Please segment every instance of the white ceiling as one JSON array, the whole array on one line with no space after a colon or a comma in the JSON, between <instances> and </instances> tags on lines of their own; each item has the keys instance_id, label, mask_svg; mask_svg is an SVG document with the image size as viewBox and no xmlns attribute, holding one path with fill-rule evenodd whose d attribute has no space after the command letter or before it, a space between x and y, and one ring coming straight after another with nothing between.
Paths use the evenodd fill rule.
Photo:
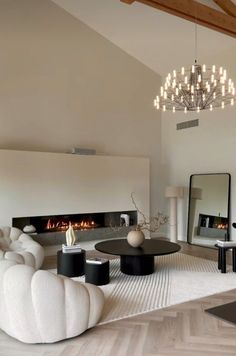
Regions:
<instances>
[{"instance_id":1,"label":"white ceiling","mask_svg":"<svg viewBox=\"0 0 236 356\"><path fill-rule=\"evenodd\" d=\"M195 24L177 17L136 2L131 5L121 3L120 0L52 0L52 1L83 22L128 53L159 74L164 75L175 67L177 69L183 65L191 65L194 61L194 38ZM198 61L207 63L208 58L214 57L236 45L235 39L225 35L201 26L197 26L198 40ZM201 2L219 10L219 8L212 0L201 0Z\"/></svg>"}]
</instances>

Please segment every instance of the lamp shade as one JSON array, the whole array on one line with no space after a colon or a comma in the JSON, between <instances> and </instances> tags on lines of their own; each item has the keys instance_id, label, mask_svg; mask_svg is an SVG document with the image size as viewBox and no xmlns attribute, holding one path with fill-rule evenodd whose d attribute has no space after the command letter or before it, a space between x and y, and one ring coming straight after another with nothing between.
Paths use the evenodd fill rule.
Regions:
<instances>
[{"instance_id":1,"label":"lamp shade","mask_svg":"<svg viewBox=\"0 0 236 356\"><path fill-rule=\"evenodd\" d=\"M202 198L202 189L200 188L191 188L191 199L196 199L201 200Z\"/></svg>"},{"instance_id":2,"label":"lamp shade","mask_svg":"<svg viewBox=\"0 0 236 356\"><path fill-rule=\"evenodd\" d=\"M179 198L183 198L184 194L184 187L172 186L168 186L167 188L166 186L165 193L165 197L170 198L175 198L173 197Z\"/></svg>"}]
</instances>

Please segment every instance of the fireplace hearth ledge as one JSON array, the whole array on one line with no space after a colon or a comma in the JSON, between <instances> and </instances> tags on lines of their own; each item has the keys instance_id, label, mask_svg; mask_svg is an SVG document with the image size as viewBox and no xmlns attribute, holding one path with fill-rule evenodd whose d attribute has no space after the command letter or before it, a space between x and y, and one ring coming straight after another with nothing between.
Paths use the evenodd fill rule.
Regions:
<instances>
[{"instance_id":1,"label":"fireplace hearth ledge","mask_svg":"<svg viewBox=\"0 0 236 356\"><path fill-rule=\"evenodd\" d=\"M113 229L111 227L107 227L87 230L81 231L82 230L75 231L78 243L93 241L97 242L97 240L103 240L115 238L119 238L122 236L127 236L128 232L136 226L124 226ZM46 232L48 233L30 234L30 235L34 240L43 246L49 246L60 245L66 242L65 232Z\"/></svg>"}]
</instances>

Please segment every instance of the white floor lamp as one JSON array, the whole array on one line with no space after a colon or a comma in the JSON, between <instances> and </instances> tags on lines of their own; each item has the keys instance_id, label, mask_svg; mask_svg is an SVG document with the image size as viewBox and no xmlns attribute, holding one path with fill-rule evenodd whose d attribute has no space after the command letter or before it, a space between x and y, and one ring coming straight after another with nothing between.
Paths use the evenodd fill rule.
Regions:
<instances>
[{"instance_id":1,"label":"white floor lamp","mask_svg":"<svg viewBox=\"0 0 236 356\"><path fill-rule=\"evenodd\" d=\"M165 191L165 197L169 198L170 202L170 215L169 219L170 231L170 241L172 242L176 242L177 240L178 235L177 224L177 199L179 198L183 198L184 192L184 187L168 186Z\"/></svg>"}]
</instances>

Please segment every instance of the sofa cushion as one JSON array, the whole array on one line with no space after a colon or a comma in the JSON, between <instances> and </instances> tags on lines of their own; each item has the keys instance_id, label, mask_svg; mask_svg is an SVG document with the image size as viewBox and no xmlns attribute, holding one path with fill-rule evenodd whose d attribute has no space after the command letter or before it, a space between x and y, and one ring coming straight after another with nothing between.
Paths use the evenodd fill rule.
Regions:
<instances>
[{"instance_id":1,"label":"sofa cushion","mask_svg":"<svg viewBox=\"0 0 236 356\"><path fill-rule=\"evenodd\" d=\"M42 246L36 242L28 235L24 233L20 230L16 228L12 227L0 227L0 259L4 258L15 262L20 263L26 264L36 269L40 268L43 262L44 256L44 251Z\"/></svg>"}]
</instances>

